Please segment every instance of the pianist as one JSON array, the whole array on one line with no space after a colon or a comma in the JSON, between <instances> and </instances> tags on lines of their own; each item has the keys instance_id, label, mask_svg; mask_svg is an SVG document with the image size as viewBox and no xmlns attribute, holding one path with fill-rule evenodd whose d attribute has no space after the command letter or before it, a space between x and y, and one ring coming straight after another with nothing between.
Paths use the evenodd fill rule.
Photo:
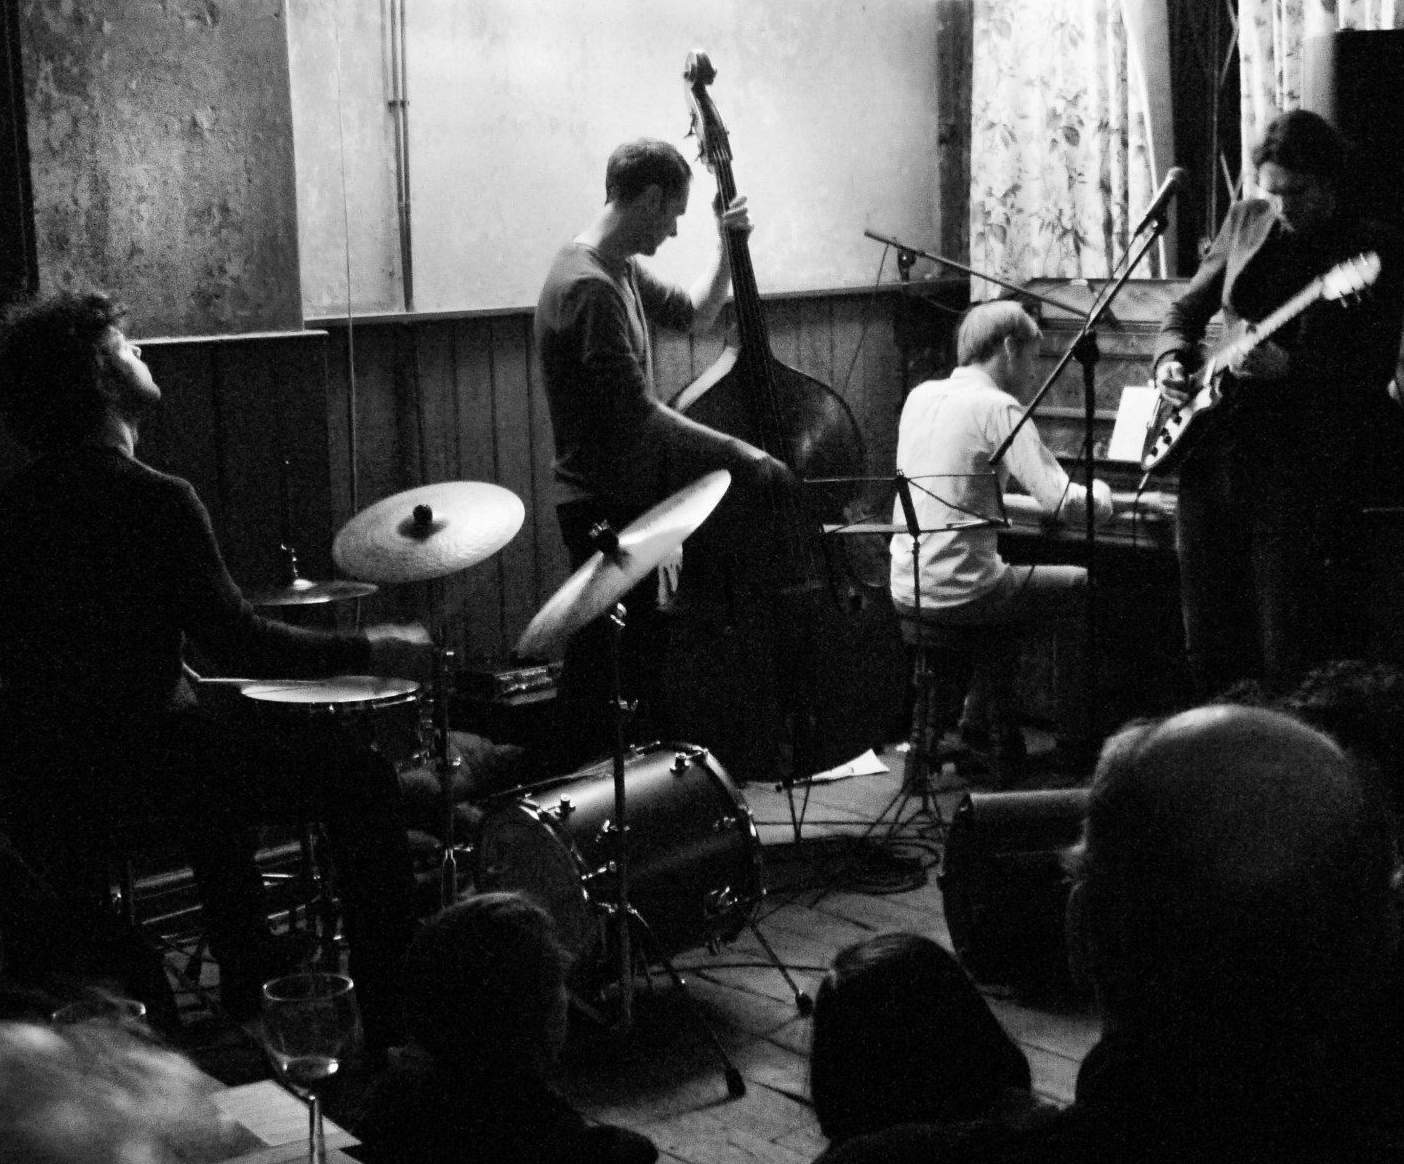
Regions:
<instances>
[{"instance_id":1,"label":"pianist","mask_svg":"<svg viewBox=\"0 0 1404 1164\"><path fill-rule=\"evenodd\" d=\"M1009 435L1022 409L1020 401L1035 385L1040 329L1016 302L998 301L973 307L961 324L957 342L959 365L948 380L923 382L911 391L903 407L898 434L897 468L908 480L918 529L918 570L914 573L912 534L899 532L892 538L890 585L899 616L962 626L1053 624L1058 628L1057 743L1060 761L1072 767L1089 763L1094 754L1082 627L1087 581L1085 568L1065 565L1011 566L999 556L994 518L999 515L999 493L1013 476L1050 519L1077 521L1085 514L1085 489L1070 480L1031 423L1025 424L997 467L990 458ZM981 653L960 722L962 743L987 756L998 784L1013 783L1024 773L1025 746L1013 691L1018 651L1009 648ZM1096 481L1092 492L1096 518L1103 521L1111 516L1111 494L1105 482ZM898 503L893 521L903 523L903 506Z\"/></svg>"}]
</instances>

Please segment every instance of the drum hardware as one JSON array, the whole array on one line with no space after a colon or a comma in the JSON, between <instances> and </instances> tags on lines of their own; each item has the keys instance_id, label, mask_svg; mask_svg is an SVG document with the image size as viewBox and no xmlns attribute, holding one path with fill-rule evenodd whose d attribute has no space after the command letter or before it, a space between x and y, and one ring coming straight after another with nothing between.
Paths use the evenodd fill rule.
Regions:
<instances>
[{"instance_id":1,"label":"drum hardware","mask_svg":"<svg viewBox=\"0 0 1404 1164\"><path fill-rule=\"evenodd\" d=\"M354 516L334 537L333 561L349 575L380 584L435 582L489 558L515 537L526 515L521 500L501 486L480 482L450 481L418 487L384 498ZM440 648L434 670L434 749L442 799L442 833L441 900L444 907L452 904L459 892L453 775L462 762L451 746L448 720L452 650ZM437 594L430 603L431 611L443 608ZM433 640L443 642L443 627L439 626Z\"/></svg>"},{"instance_id":2,"label":"drum hardware","mask_svg":"<svg viewBox=\"0 0 1404 1164\"><path fill-rule=\"evenodd\" d=\"M645 512L621 532L602 523L590 532L599 549L565 582L534 617L516 646L516 657L535 660L556 654L575 633L605 615L610 629L609 652L612 812L595 835L595 843L607 845L614 892L608 902L591 900L584 879L577 877L580 891L558 894L558 906L597 911L614 937L615 973L619 990L619 1026L632 1029L636 948L646 969L651 960L660 963L689 1000L685 984L647 920L634 908L631 893L631 847L639 844L628 821L626 768L632 758L623 739L632 708L621 696L620 641L628 613L619 600L681 547L684 540L708 517L730 485L730 473L720 469L703 476ZM704 1021L707 1036L722 1065L730 1096L744 1095L745 1083L711 1028ZM668 761L669 787L681 786L681 778L706 755L691 747ZM579 811L538 815L570 828L584 824ZM580 926L578 935L583 946L588 926ZM485 835L492 831L491 817L484 819ZM578 850L570 856L578 863Z\"/></svg>"}]
</instances>

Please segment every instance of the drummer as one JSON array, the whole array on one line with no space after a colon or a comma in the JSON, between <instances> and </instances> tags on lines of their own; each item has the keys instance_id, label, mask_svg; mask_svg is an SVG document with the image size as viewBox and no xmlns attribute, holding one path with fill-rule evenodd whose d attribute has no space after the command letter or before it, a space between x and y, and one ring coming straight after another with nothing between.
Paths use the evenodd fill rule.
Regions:
<instances>
[{"instance_id":1,"label":"drummer","mask_svg":"<svg viewBox=\"0 0 1404 1164\"><path fill-rule=\"evenodd\" d=\"M186 640L238 675L290 677L370 672L416 678L432 669L433 651L422 629L379 626L362 633L328 633L287 626L255 614L225 569L207 512L189 483L145 466L135 455L139 426L162 396L137 347L120 331L120 312L104 293L65 293L13 307L0 330L0 417L35 458L0 491L0 750L0 821L26 857L60 892L89 896L101 883L116 823L165 820L194 868L210 947L220 966L222 1005L238 1019L256 1013L262 980L291 968L300 954L269 931L252 825L273 816L296 820L308 812L327 825L368 1043L383 1049L398 1037L392 978L414 923L413 879L394 770L376 754L333 741L275 740L228 722L202 707L181 669Z\"/></svg>"}]
</instances>

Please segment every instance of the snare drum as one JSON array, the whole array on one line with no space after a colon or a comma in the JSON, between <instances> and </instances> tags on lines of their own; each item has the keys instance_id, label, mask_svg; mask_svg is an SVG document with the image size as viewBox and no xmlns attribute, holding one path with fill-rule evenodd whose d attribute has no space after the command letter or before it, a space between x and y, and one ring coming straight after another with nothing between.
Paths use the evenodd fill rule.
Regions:
<instances>
[{"instance_id":1,"label":"snare drum","mask_svg":"<svg viewBox=\"0 0 1404 1164\"><path fill-rule=\"evenodd\" d=\"M666 955L732 938L743 928L763 894L761 848L746 802L718 762L703 748L686 744L657 744L631 752L625 763L630 905L647 924L659 953ZM525 789L518 799L492 810L484 817L475 854L478 889L518 891L540 903L555 919L560 940L574 957L577 980L605 970L611 922L607 910L617 886L612 870L614 797L613 761L586 768L572 776Z\"/></svg>"},{"instance_id":2,"label":"snare drum","mask_svg":"<svg viewBox=\"0 0 1404 1164\"><path fill-rule=\"evenodd\" d=\"M399 772L425 763L428 757L419 684L410 680L349 674L322 680L277 680L248 684L241 689L244 696L260 705L263 713L273 721L299 729L338 732L365 746L372 747L388 758Z\"/></svg>"}]
</instances>

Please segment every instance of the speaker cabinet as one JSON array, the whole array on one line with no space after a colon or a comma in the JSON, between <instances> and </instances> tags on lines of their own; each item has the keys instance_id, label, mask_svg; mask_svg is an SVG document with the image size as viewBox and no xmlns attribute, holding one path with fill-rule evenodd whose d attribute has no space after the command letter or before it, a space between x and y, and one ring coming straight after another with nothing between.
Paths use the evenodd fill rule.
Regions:
<instances>
[{"instance_id":1,"label":"speaker cabinet","mask_svg":"<svg viewBox=\"0 0 1404 1164\"><path fill-rule=\"evenodd\" d=\"M1085 788L1001 793L972 793L963 799L952 818L939 879L947 923L957 956L971 977L982 985L1003 987L1028 1000L1061 1003L1081 1002L1086 992L1070 973L1064 923L1070 880L1065 868L1065 851L1079 841L1089 793Z\"/></svg>"}]
</instances>

